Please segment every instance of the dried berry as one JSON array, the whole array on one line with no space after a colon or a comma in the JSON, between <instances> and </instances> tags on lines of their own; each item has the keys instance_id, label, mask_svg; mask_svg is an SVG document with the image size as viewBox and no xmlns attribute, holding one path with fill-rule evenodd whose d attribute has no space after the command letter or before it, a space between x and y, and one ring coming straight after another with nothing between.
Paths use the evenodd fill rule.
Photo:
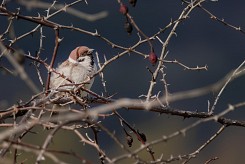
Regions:
<instances>
[{"instance_id":1,"label":"dried berry","mask_svg":"<svg viewBox=\"0 0 245 164\"><path fill-rule=\"evenodd\" d=\"M119 12L120 10L120 14L121 12L124 16L125 15L128 13L128 7L126 5L122 4L120 6Z\"/></svg>"},{"instance_id":2,"label":"dried berry","mask_svg":"<svg viewBox=\"0 0 245 164\"><path fill-rule=\"evenodd\" d=\"M130 34L131 34L133 29L132 25L128 22L126 21L124 25L125 30Z\"/></svg>"},{"instance_id":3,"label":"dried berry","mask_svg":"<svg viewBox=\"0 0 245 164\"><path fill-rule=\"evenodd\" d=\"M129 0L129 3L134 7L135 7L137 0Z\"/></svg>"},{"instance_id":4,"label":"dried berry","mask_svg":"<svg viewBox=\"0 0 245 164\"><path fill-rule=\"evenodd\" d=\"M157 55L152 51L153 52L150 52L149 56L149 60L154 66L156 64L157 60Z\"/></svg>"},{"instance_id":5,"label":"dried berry","mask_svg":"<svg viewBox=\"0 0 245 164\"><path fill-rule=\"evenodd\" d=\"M132 136L128 135L127 134L126 138L128 146L131 147L133 142L133 140Z\"/></svg>"},{"instance_id":6,"label":"dried berry","mask_svg":"<svg viewBox=\"0 0 245 164\"><path fill-rule=\"evenodd\" d=\"M140 137L139 141L140 140L143 140L141 141L146 142L147 138L146 140L146 137L144 133L140 133L137 129L137 132Z\"/></svg>"}]
</instances>

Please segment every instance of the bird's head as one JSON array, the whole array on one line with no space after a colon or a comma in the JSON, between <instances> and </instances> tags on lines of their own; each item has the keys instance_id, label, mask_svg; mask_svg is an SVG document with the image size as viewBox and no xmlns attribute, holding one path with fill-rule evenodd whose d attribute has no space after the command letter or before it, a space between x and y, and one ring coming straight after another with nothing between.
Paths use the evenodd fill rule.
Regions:
<instances>
[{"instance_id":1,"label":"bird's head","mask_svg":"<svg viewBox=\"0 0 245 164\"><path fill-rule=\"evenodd\" d=\"M94 61L92 53L93 53L94 49L91 49L85 46L80 46L76 48L70 53L70 54L68 59L70 63L78 64L85 67L85 68L89 68L94 66Z\"/></svg>"}]
</instances>

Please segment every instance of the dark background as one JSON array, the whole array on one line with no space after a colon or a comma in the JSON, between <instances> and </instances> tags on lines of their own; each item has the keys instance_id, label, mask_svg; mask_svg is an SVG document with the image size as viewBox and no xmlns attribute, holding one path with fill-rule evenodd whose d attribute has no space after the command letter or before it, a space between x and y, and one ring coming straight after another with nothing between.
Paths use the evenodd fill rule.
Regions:
<instances>
[{"instance_id":1,"label":"dark background","mask_svg":"<svg viewBox=\"0 0 245 164\"><path fill-rule=\"evenodd\" d=\"M245 35L211 19L205 12L197 8L190 14L188 19L182 22L177 29L177 36L172 38L168 47L169 53L167 59L172 60L176 59L190 67L203 66L208 65L208 71L188 71L175 64L165 64L166 79L169 84L169 93L183 91L208 85L218 81L233 69L237 68L244 61ZM115 1L103 0L105 1L88 1L88 5L81 3L73 7L79 10L90 14L102 11L108 11L108 17L93 22L89 22L66 13L59 14L49 20L65 25L73 25L82 29L94 32L96 30L104 37L116 44L128 47L134 45L139 40L135 28L130 36L125 31L123 27L125 19L119 12L119 4ZM104 72L108 90L110 94L116 94L115 98L121 98L125 97L136 98L143 94L147 94L151 77L146 68L147 66L154 70L149 61L136 54L132 54L124 56L107 67ZM176 20L186 5L179 0L157 0L153 1L139 0L135 8L129 7L129 11L137 24L146 35L151 36L163 28L172 20ZM202 163L215 156L220 157L214 163L245 163L243 139L245 135L244 129L240 127L229 127L214 141L201 152L191 163ZM126 120L146 134L148 141L159 138L163 135L168 135L190 124L198 119L185 119L175 116L161 115L145 112L118 110ZM187 154L194 151L205 142L216 132L220 125L213 122L202 124L189 131L184 137L180 136L168 142L152 147L158 157L161 152L167 159L172 155ZM63 40L58 50L55 66L66 59L71 50L80 45L85 45L94 49L101 55L105 55L108 59L123 51L116 49L112 49L110 45L98 38L88 35L68 30L60 30L60 36ZM7 74L0 70L0 103L1 111L21 100L26 101L34 94L19 77ZM202 4L216 16L236 26L245 27L245 1L241 0L230 1L224 0L216 2L207 1ZM244 101L245 77L240 77L229 85L222 95L214 113L222 112L228 105ZM61 148L64 141L69 149L80 152L89 159L98 162L95 150L87 146L83 147L74 136L62 131L60 137L56 134L55 145ZM216 93L212 93L201 97L177 102L169 105L176 108L193 111L207 111L208 100L213 103ZM36 32L33 36L29 36L17 42L13 47L22 49L26 53L34 54L38 50L40 33ZM43 27L44 41L44 50L41 54L42 58L50 61L54 46L55 35L53 29ZM110 157L117 156L120 150L106 134L100 133L102 147ZM21 20L14 20L14 26L16 37L33 29L37 24ZM37 12L45 16L44 9L35 9L29 10L13 1L8 4L7 8L12 11L16 11L17 6L21 8L21 14L37 16ZM124 141L123 131L120 127L120 123L115 117L103 120L104 125L115 132ZM25 66L25 70L41 90L40 84L34 66L27 60ZM244 112L240 109L225 116L227 117L244 121ZM104 91L100 80L97 76L92 90L99 94ZM0 32L3 33L8 25L6 17L0 15ZM153 43L156 54L161 55L161 46L156 39ZM146 43L136 49L146 54L150 52ZM35 143L43 143L43 137L31 134L26 139L39 138ZM0 60L0 64L11 69L12 67L3 56ZM155 95L159 91L164 92L163 87L160 83L154 90ZM168 30L159 36L164 42L170 30ZM42 67L42 75L45 80L47 75L46 69ZM139 146L135 138L133 149Z\"/></svg>"}]
</instances>

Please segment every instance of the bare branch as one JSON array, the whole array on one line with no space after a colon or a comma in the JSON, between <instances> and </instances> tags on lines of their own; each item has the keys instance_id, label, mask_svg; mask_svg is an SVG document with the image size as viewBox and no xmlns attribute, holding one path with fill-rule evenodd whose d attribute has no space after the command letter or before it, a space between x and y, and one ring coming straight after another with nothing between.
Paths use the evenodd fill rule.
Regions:
<instances>
[{"instance_id":1,"label":"bare branch","mask_svg":"<svg viewBox=\"0 0 245 164\"><path fill-rule=\"evenodd\" d=\"M56 4L52 5L51 3L39 1L27 0L18 0L18 3L22 5L27 7L28 9L39 8L44 9L48 9L50 7L51 10L58 10L62 9L63 10L66 5L54 3ZM90 14L82 12L73 8L68 8L64 11L70 14L79 18L84 19L91 22L106 18L108 16L108 12L106 11L102 11L94 14ZM81 2L82 2L82 0L78 0Z\"/></svg>"}]
</instances>

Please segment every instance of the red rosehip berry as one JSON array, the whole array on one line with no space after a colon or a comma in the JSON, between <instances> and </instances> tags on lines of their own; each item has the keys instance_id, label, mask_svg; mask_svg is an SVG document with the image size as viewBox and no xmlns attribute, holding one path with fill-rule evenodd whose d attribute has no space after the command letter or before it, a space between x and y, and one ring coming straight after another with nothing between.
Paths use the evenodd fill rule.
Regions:
<instances>
[{"instance_id":1,"label":"red rosehip berry","mask_svg":"<svg viewBox=\"0 0 245 164\"><path fill-rule=\"evenodd\" d=\"M121 12L124 16L125 15L128 13L128 7L126 5L122 4L120 6L119 12L120 10L120 14Z\"/></svg>"},{"instance_id":2,"label":"red rosehip berry","mask_svg":"<svg viewBox=\"0 0 245 164\"><path fill-rule=\"evenodd\" d=\"M156 64L156 63L158 59L156 54L152 51L153 52L150 52L149 56L149 60L153 65Z\"/></svg>"}]
</instances>

